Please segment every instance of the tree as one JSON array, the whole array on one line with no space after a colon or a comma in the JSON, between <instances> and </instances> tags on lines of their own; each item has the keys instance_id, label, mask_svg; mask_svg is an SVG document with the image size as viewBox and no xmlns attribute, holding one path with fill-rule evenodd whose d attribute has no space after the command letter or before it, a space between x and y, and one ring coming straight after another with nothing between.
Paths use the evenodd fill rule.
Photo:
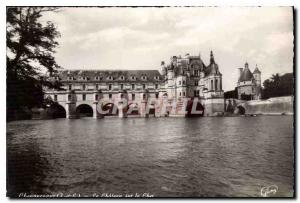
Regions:
<instances>
[{"instance_id":1,"label":"tree","mask_svg":"<svg viewBox=\"0 0 300 203\"><path fill-rule=\"evenodd\" d=\"M288 73L281 76L277 73L277 74L271 76L271 78L264 81L263 84L264 87L262 93L262 98L265 99L272 97L286 96L293 95L293 92L294 78L292 73Z\"/></svg>"},{"instance_id":2,"label":"tree","mask_svg":"<svg viewBox=\"0 0 300 203\"><path fill-rule=\"evenodd\" d=\"M6 25L7 29L7 110L18 110L24 107L32 108L34 106L39 106L42 104L43 96L43 86L48 86L54 88L59 88L60 84L56 83L51 83L45 75L46 71L51 74L55 72L60 68L53 55L58 44L56 39L61 36L52 22L43 23L39 20L45 12L56 12L58 8L42 7L7 7L7 21Z\"/></svg>"}]
</instances>

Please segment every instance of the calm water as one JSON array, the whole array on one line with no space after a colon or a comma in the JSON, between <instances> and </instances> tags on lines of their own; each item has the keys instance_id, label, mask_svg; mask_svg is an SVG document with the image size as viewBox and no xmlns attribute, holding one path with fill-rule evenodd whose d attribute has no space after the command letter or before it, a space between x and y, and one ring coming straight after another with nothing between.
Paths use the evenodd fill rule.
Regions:
<instances>
[{"instance_id":1,"label":"calm water","mask_svg":"<svg viewBox=\"0 0 300 203\"><path fill-rule=\"evenodd\" d=\"M21 193L34 194L56 194L90 196L95 195L123 195L127 194L152 195L156 197L180 197L259 196L262 187L273 185L279 186L276 196L293 196L293 116L262 116L260 117L231 117L186 119L182 118L148 118L108 119L94 120L89 118L76 120L61 119L40 121L19 121L7 123L7 145L8 179L7 188L9 196L17 196Z\"/></svg>"}]
</instances>

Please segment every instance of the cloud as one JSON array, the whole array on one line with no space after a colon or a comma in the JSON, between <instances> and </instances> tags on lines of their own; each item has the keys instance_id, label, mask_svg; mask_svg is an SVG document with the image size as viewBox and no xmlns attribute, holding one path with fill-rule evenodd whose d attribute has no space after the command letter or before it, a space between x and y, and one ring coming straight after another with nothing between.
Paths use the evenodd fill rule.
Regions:
<instances>
[{"instance_id":1,"label":"cloud","mask_svg":"<svg viewBox=\"0 0 300 203\"><path fill-rule=\"evenodd\" d=\"M275 73L292 72L293 68L292 60L293 56L293 16L291 7L197 7L131 8L62 8L59 13L50 13L44 16L44 20L51 20L57 25L63 36L59 39L60 45L56 55L58 63L67 68L96 68L139 69L158 69L162 60L167 61L171 55L184 55L185 53L200 54L206 64L208 63L210 50L214 51L217 62L223 75L223 86L225 90L233 89L236 84L237 76L237 68L242 66L247 60L252 70L257 63L262 72L262 80L266 79Z\"/></svg>"}]
</instances>

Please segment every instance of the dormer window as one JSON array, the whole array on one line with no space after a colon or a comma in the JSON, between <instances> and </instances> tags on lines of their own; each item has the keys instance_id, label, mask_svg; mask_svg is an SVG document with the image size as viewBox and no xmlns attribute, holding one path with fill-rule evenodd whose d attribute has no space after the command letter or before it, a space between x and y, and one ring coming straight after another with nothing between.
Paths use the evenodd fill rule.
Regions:
<instances>
[{"instance_id":1,"label":"dormer window","mask_svg":"<svg viewBox=\"0 0 300 203\"><path fill-rule=\"evenodd\" d=\"M142 80L146 80L147 78L147 76L142 76Z\"/></svg>"},{"instance_id":2,"label":"dormer window","mask_svg":"<svg viewBox=\"0 0 300 203\"><path fill-rule=\"evenodd\" d=\"M111 76L108 77L109 80L113 80L113 77Z\"/></svg>"},{"instance_id":3,"label":"dormer window","mask_svg":"<svg viewBox=\"0 0 300 203\"><path fill-rule=\"evenodd\" d=\"M96 75L95 80L100 80L100 78L101 77L97 76Z\"/></svg>"},{"instance_id":4,"label":"dormer window","mask_svg":"<svg viewBox=\"0 0 300 203\"><path fill-rule=\"evenodd\" d=\"M124 80L125 78L126 77L122 76L121 75L120 80Z\"/></svg>"},{"instance_id":5,"label":"dormer window","mask_svg":"<svg viewBox=\"0 0 300 203\"><path fill-rule=\"evenodd\" d=\"M135 76L131 76L131 79L134 80L137 78Z\"/></svg>"},{"instance_id":6,"label":"dormer window","mask_svg":"<svg viewBox=\"0 0 300 203\"><path fill-rule=\"evenodd\" d=\"M155 80L159 80L159 76L155 76L154 78Z\"/></svg>"},{"instance_id":7,"label":"dormer window","mask_svg":"<svg viewBox=\"0 0 300 203\"><path fill-rule=\"evenodd\" d=\"M83 76L79 78L81 79L79 80L88 80L88 77Z\"/></svg>"}]
</instances>

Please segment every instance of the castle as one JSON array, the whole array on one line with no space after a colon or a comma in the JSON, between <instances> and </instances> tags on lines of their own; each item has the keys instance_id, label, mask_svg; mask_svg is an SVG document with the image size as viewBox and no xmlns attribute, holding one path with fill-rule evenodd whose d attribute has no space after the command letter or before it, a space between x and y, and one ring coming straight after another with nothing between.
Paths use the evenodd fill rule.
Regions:
<instances>
[{"instance_id":1,"label":"castle","mask_svg":"<svg viewBox=\"0 0 300 203\"><path fill-rule=\"evenodd\" d=\"M178 109L183 108L183 101L186 99L195 100L201 105L204 116L210 116L223 115L224 111L224 92L222 89L222 75L211 51L209 64L205 65L200 56L191 56L187 53L184 57L178 56L173 56L168 64L161 62L161 71L155 70L64 70L52 75L52 80L61 82L63 90L46 89L45 97L58 103L65 112L67 118L77 118L79 112L89 109L94 118L100 118L106 115L101 114L102 109L108 109L109 115L116 114L120 117L126 117L132 115L132 112L128 113L128 108L133 105L136 110L134 114L142 117L146 117L152 114L157 117L164 116L186 116L187 112L179 113ZM148 102L149 99L160 101L166 101L167 108L167 112L161 112L162 106L156 102ZM127 103L124 107L123 99L127 99ZM147 104L151 110L147 112ZM174 101L178 103L173 107ZM117 111L112 111L113 107ZM175 112L172 109L177 108Z\"/></svg>"},{"instance_id":2,"label":"castle","mask_svg":"<svg viewBox=\"0 0 300 203\"><path fill-rule=\"evenodd\" d=\"M261 73L256 64L256 67L253 73L250 71L248 63L246 61L244 68L239 68L239 78L237 84L237 89L238 99L243 100L257 100L261 98Z\"/></svg>"}]
</instances>

